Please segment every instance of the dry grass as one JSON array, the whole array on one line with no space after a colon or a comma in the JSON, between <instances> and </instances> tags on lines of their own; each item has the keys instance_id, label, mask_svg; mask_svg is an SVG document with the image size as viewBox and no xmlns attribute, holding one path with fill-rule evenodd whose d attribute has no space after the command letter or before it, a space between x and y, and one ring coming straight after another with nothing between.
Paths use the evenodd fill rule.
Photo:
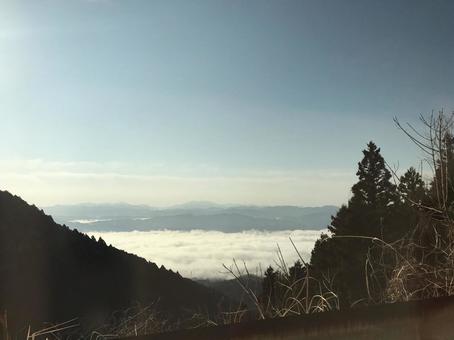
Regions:
<instances>
[{"instance_id":1,"label":"dry grass","mask_svg":"<svg viewBox=\"0 0 454 340\"><path fill-rule=\"evenodd\" d=\"M159 318L159 315L152 306L144 307L138 305L122 311L118 311L113 313L110 320L105 324L96 328L96 330L88 331L84 331L84 327L81 326L77 318L53 325L47 325L34 332L29 326L25 338L27 340L52 339L58 340L75 338L77 339L86 338L91 340L110 339L132 336L136 336L157 333L169 330L174 329L175 325L170 325L164 320ZM6 311L4 316L0 316L0 324L3 337L2 339L11 340L8 336L6 318Z\"/></svg>"},{"instance_id":2,"label":"dry grass","mask_svg":"<svg viewBox=\"0 0 454 340\"><path fill-rule=\"evenodd\" d=\"M66 332L75 328L79 328L79 324L77 322L77 318L68 321L49 326L36 331L32 331L30 326L28 329L26 337L26 340L45 339L53 338L54 339L62 339L66 338Z\"/></svg>"},{"instance_id":3,"label":"dry grass","mask_svg":"<svg viewBox=\"0 0 454 340\"><path fill-rule=\"evenodd\" d=\"M159 333L174 328L163 318L161 318L154 305L146 306L144 307L139 304L124 310L114 312L108 322L90 333L90 339L92 340L107 339L150 334Z\"/></svg>"},{"instance_id":4,"label":"dry grass","mask_svg":"<svg viewBox=\"0 0 454 340\"><path fill-rule=\"evenodd\" d=\"M430 235L430 242L422 235L427 235L427 231L422 233L415 233L392 244L386 244L380 240L375 242L368 255L366 280L370 289L369 298L377 303L388 303L454 295L454 244L450 238L441 235L434 226ZM380 252L380 256L373 256L369 254ZM380 281L385 282L385 286L380 286ZM427 225L420 228L428 228ZM373 293L378 291L380 294Z\"/></svg>"},{"instance_id":5,"label":"dry grass","mask_svg":"<svg viewBox=\"0 0 454 340\"><path fill-rule=\"evenodd\" d=\"M386 244L382 241L374 243L374 249L369 253L367 266L369 275L367 275L368 282L377 284L378 280L385 278L386 286L382 288L382 294L378 297L381 302L393 302L454 295L454 228L452 199L451 195L454 190L452 163L452 139L454 135L454 113L448 114L441 111L436 114L432 113L428 118L420 117L424 130L419 131L411 125L403 126L395 119L397 125L426 156L425 160L431 171L432 182L430 189L431 203L416 202L407 198L407 203L413 206L419 217L419 222L410 234L392 244ZM372 252L380 253L380 256L371 256ZM398 177L393 170L394 179L398 181Z\"/></svg>"},{"instance_id":6,"label":"dry grass","mask_svg":"<svg viewBox=\"0 0 454 340\"><path fill-rule=\"evenodd\" d=\"M307 314L333 310L339 310L339 302L338 297L333 290L332 280L326 277L321 280L311 276L311 269L308 263L302 257L293 241L290 240L303 266L304 275L298 278L291 275L289 267L285 261L279 246L277 253L278 258L276 262L278 275L277 274L276 289L277 293L274 299L269 296L258 296L248 285L247 279L250 275L249 271L245 263L243 263L243 269L239 267L237 262L233 259L233 265L229 267L223 265L226 270L234 277L243 290L246 297L252 301L255 307L254 313L256 314L258 319L263 319ZM241 309L232 314L234 323L241 321L248 311Z\"/></svg>"}]
</instances>

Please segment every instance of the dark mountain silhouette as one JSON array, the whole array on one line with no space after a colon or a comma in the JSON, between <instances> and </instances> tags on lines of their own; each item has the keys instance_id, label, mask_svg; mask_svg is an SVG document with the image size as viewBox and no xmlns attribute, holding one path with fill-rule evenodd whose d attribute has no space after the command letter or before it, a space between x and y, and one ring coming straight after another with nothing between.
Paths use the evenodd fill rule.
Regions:
<instances>
[{"instance_id":1,"label":"dark mountain silhouette","mask_svg":"<svg viewBox=\"0 0 454 340\"><path fill-rule=\"evenodd\" d=\"M223 297L214 291L155 264L107 245L102 239L97 240L79 232L57 224L41 210L28 204L20 198L4 191L0 192L0 310L7 309L11 328L16 330L31 325L40 325L46 321L65 321L74 317L81 317L87 324L99 322L116 310L124 309L138 302L144 305L157 302L160 310L170 317L181 317L184 310L197 311L214 311Z\"/></svg>"},{"instance_id":2,"label":"dark mountain silhouette","mask_svg":"<svg viewBox=\"0 0 454 340\"><path fill-rule=\"evenodd\" d=\"M63 223L83 231L119 231L168 229L185 230L196 229L217 230L227 232L233 232L251 229L268 230L311 229L324 229L330 223L331 217L339 209L334 206L312 207L280 206L263 207L249 206L239 206L225 207L204 202L201 204L190 204L164 209L158 209L150 207L121 204L105 205L84 205L56 206L45 208L46 212L55 217L58 222Z\"/></svg>"}]
</instances>

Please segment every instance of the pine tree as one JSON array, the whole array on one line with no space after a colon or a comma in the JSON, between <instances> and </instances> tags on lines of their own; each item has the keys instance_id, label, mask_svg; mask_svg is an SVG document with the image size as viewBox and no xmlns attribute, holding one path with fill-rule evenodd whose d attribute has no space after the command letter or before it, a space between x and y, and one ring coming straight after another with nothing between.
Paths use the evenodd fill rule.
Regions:
<instances>
[{"instance_id":1,"label":"pine tree","mask_svg":"<svg viewBox=\"0 0 454 340\"><path fill-rule=\"evenodd\" d=\"M400 182L398 187L398 191L403 202L410 205L419 204L423 202L426 197L426 193L425 184L420 174L412 167L410 167L405 174L400 177Z\"/></svg>"},{"instance_id":2,"label":"pine tree","mask_svg":"<svg viewBox=\"0 0 454 340\"><path fill-rule=\"evenodd\" d=\"M265 272L264 277L262 283L262 296L265 301L265 303L270 303L271 305L275 305L276 285L278 278L278 272L274 271L274 269L270 265Z\"/></svg>"},{"instance_id":3,"label":"pine tree","mask_svg":"<svg viewBox=\"0 0 454 340\"><path fill-rule=\"evenodd\" d=\"M297 260L292 267L289 268L289 271L288 276L289 282L294 282L303 278L306 274L306 269L303 265L300 260Z\"/></svg>"},{"instance_id":4,"label":"pine tree","mask_svg":"<svg viewBox=\"0 0 454 340\"><path fill-rule=\"evenodd\" d=\"M388 212L387 227L386 234L384 235L384 239L389 242L396 241L408 236L414 231L418 223L420 208L419 204L428 204L428 197L424 182L420 174L411 166L399 180L399 184L397 188L397 192L399 197L397 204L390 208Z\"/></svg>"},{"instance_id":5,"label":"pine tree","mask_svg":"<svg viewBox=\"0 0 454 340\"><path fill-rule=\"evenodd\" d=\"M366 257L371 244L370 239L363 239L351 237L356 236L378 237L383 239L392 234L393 214L399 202L399 197L395 186L391 181L391 174L387 168L384 160L380 153L380 149L371 141L363 152L363 159L358 164L358 182L352 186L352 196L347 205L343 205L332 219L331 225L328 227L334 238L325 236L317 242L312 253L311 264L320 273L337 276L335 286L343 304L348 305L360 299L368 296L365 283L365 268ZM345 238L335 238L341 236Z\"/></svg>"},{"instance_id":6,"label":"pine tree","mask_svg":"<svg viewBox=\"0 0 454 340\"><path fill-rule=\"evenodd\" d=\"M363 150L364 157L358 164L358 170L356 174L359 180L353 186L351 190L353 194L347 206L342 206L337 215L332 218L331 225L327 228L335 235L359 235L376 237L380 237L384 236L385 219L389 218L391 207L395 206L398 201L398 197L396 186L391 183L391 173L387 168L384 160L380 153L380 149L372 142L369 142L366 150Z\"/></svg>"},{"instance_id":7,"label":"pine tree","mask_svg":"<svg viewBox=\"0 0 454 340\"><path fill-rule=\"evenodd\" d=\"M395 203L396 197L396 186L391 183L391 173L386 167L384 159L380 154L380 150L372 141L367 144L367 149L363 151L364 158L358 164L358 170L356 174L360 180L352 187L353 196L350 202L350 205L363 205L375 207L386 207L391 204Z\"/></svg>"}]
</instances>

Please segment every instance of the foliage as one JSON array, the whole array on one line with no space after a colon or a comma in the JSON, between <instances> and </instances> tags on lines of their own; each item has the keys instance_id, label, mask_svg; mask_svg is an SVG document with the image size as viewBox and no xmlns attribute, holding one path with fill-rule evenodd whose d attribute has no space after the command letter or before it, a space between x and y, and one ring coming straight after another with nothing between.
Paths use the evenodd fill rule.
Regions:
<instances>
[{"instance_id":1,"label":"foliage","mask_svg":"<svg viewBox=\"0 0 454 340\"><path fill-rule=\"evenodd\" d=\"M359 301L367 295L367 289L364 280L357 279L365 277L365 262L371 242L369 238L349 238L353 236L380 237L384 238L396 233L395 227L397 207L399 206L399 196L396 185L391 182L392 174L388 170L379 148L371 141L363 152L363 158L358 164L358 182L352 186L352 196L347 205L342 206L332 220L329 229L331 236L324 235L316 244L312 253L311 262L321 276L330 274L336 277L334 286L343 305L350 305Z\"/></svg>"},{"instance_id":2,"label":"foliage","mask_svg":"<svg viewBox=\"0 0 454 340\"><path fill-rule=\"evenodd\" d=\"M360 302L371 303L390 302L450 295L454 293L454 221L454 160L453 115L448 116L441 112L436 116L432 114L428 119L420 117L426 131L420 132L410 125L407 131L396 119L396 123L427 156L426 162L432 170L432 178L428 188L415 168L409 168L400 178L394 171L386 169L386 163L379 154L380 150L371 142L363 153L365 158L358 164L358 181L352 188L353 195L347 205L342 206L329 227L330 235L325 234L316 242L310 262L319 275L335 275L334 289L338 293L342 306L350 306ZM391 183L391 178L398 182L397 186Z\"/></svg>"},{"instance_id":3,"label":"foliage","mask_svg":"<svg viewBox=\"0 0 454 340\"><path fill-rule=\"evenodd\" d=\"M409 125L409 129L404 129L396 119L396 123L427 156L426 161L433 171L433 177L425 196L421 189L421 179L414 175L402 178L405 189L412 188L412 192L405 197L411 205L415 207L416 215L415 223L412 232L392 244L375 244L376 251L380 251L383 255L378 261L370 260L369 265L372 274L380 273L387 278L387 284L378 300L384 302L405 301L433 297L445 296L454 294L454 223L452 219L453 213L454 189L454 147L453 130L454 114L448 115L441 111L436 115L432 114L429 118L420 117L425 130L421 132ZM374 284L374 275L371 275L371 283Z\"/></svg>"},{"instance_id":4,"label":"foliage","mask_svg":"<svg viewBox=\"0 0 454 340\"><path fill-rule=\"evenodd\" d=\"M312 276L310 265L304 261L292 240L290 239L294 248L300 259L295 262L292 267L288 267L278 247L278 253L277 270L270 265L263 274L262 287L262 291L260 295L256 295L248 286L243 277L245 277L235 261L233 268L224 266L236 279L240 286L244 289L246 296L254 302L255 307L246 314L244 310L239 310L244 320L244 315L254 318L264 319L294 315L299 315L339 309L339 304L337 296L332 290L331 281L327 278L320 280ZM248 275L248 269L244 264L244 270Z\"/></svg>"}]
</instances>

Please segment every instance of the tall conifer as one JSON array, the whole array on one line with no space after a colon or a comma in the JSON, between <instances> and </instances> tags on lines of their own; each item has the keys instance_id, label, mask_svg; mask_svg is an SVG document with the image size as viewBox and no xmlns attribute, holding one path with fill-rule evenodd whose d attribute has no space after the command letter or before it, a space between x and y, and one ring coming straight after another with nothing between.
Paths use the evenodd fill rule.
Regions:
<instances>
[{"instance_id":1,"label":"tall conifer","mask_svg":"<svg viewBox=\"0 0 454 340\"><path fill-rule=\"evenodd\" d=\"M391 181L391 172L386 168L386 164L380 153L380 149L373 142L369 142L363 153L363 158L358 164L358 182L352 186L352 196L347 205L343 205L335 216L333 216L331 224L328 228L334 236L341 236L345 238L327 237L317 242L312 253L311 263L321 273L336 274L336 287L342 301L347 305L368 296L365 283L365 265L367 253L372 241L368 239L359 239L354 236L378 237L386 239L386 234L392 233L389 229L392 225L392 213L399 200L396 187Z\"/></svg>"}]
</instances>

